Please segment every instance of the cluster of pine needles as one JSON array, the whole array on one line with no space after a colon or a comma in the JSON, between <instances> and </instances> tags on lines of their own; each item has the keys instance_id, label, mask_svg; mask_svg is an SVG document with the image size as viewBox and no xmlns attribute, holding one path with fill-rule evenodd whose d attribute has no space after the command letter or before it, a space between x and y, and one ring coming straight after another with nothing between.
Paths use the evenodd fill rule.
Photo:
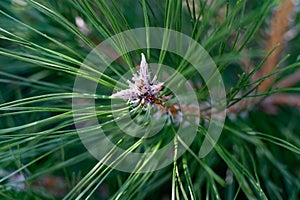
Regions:
<instances>
[{"instance_id":1,"label":"cluster of pine needles","mask_svg":"<svg viewBox=\"0 0 300 200\"><path fill-rule=\"evenodd\" d=\"M181 199L300 199L300 123L300 64L299 1L281 0L121 0L0 0L0 191L0 199ZM125 149L132 149L140 143L117 132L110 109L110 96L118 79L129 70L127 66L133 67L140 62L141 51L145 53L148 61L158 62L171 66L176 70L182 58L175 55L150 49L131 52L123 55L112 64L112 70L107 71L107 79L100 81L98 71L81 75L100 84L96 94L74 93L73 86L78 70L85 58L99 43L118 33L140 27L162 27L184 33L202 45L212 58L223 78L226 89L227 115L222 134L211 152L204 159L198 156L199 149L207 131L206 124L201 122L210 120L208 116L202 116L195 139L182 156L170 165L162 169L145 173L131 173L115 170L113 166L105 165L90 155L78 136L73 118L72 98L85 98L95 100L99 125L109 133L109 137ZM193 85L199 102L210 101L201 76L193 77L193 71L186 67L183 72ZM165 127L163 134L169 136L174 135L174 128ZM145 152L157 148L149 143L141 147ZM156 137L152 142L159 143L164 139Z\"/></svg>"}]
</instances>

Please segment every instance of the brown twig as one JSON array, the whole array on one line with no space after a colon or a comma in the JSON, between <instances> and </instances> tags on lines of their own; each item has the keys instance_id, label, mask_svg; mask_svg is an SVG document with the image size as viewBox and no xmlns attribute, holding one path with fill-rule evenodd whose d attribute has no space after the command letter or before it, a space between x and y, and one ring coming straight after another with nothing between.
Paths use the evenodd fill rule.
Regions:
<instances>
[{"instance_id":1,"label":"brown twig","mask_svg":"<svg viewBox=\"0 0 300 200\"><path fill-rule=\"evenodd\" d=\"M279 44L278 48L270 55L264 64L257 73L254 74L252 78L253 81L269 75L273 71L275 67L280 61L281 57L280 57L284 47L285 37L289 27L290 23L290 17L292 13L294 6L292 0L281 0L281 5L274 13L270 23L270 34L268 40L267 39L266 52L270 51L278 44ZM253 98L249 99L247 98L243 99L239 102L228 108L228 113L236 114L237 113L248 109L253 106L261 103L261 106L269 113L275 113L277 109L277 106L281 105L300 106L300 97L298 96L287 94L276 94L270 96L266 98L261 102L262 98ZM281 88L291 86L300 81L300 77L300 71L287 77L275 85ZM258 93L264 93L273 86L276 77L272 76L263 82L258 88ZM246 59L244 63L244 70L247 71L246 66L251 66L251 60Z\"/></svg>"},{"instance_id":2,"label":"brown twig","mask_svg":"<svg viewBox=\"0 0 300 200\"><path fill-rule=\"evenodd\" d=\"M292 0L281 0L281 5L275 12L273 17L271 21L271 33L267 43L266 51L268 52L274 48L277 44L279 44L278 48L270 55L264 64L258 72L260 77L264 77L270 74L274 69L277 64L280 60L280 55L283 49L284 39L285 34L288 30L288 29L290 22L289 18L293 10L294 6ZM275 79L275 75L265 80L259 87L257 92L262 93L268 90L273 84Z\"/></svg>"},{"instance_id":3,"label":"brown twig","mask_svg":"<svg viewBox=\"0 0 300 200\"><path fill-rule=\"evenodd\" d=\"M281 94L275 94L271 96L268 97L261 105L264 109L266 113L272 114L276 114L278 109L278 106L285 106L300 107L300 96L295 94L279 93Z\"/></svg>"},{"instance_id":4,"label":"brown twig","mask_svg":"<svg viewBox=\"0 0 300 200\"><path fill-rule=\"evenodd\" d=\"M289 87L294 85L298 83L299 81L300 83L300 70L297 71L290 75L286 77L277 83L276 86L279 88Z\"/></svg>"}]
</instances>

